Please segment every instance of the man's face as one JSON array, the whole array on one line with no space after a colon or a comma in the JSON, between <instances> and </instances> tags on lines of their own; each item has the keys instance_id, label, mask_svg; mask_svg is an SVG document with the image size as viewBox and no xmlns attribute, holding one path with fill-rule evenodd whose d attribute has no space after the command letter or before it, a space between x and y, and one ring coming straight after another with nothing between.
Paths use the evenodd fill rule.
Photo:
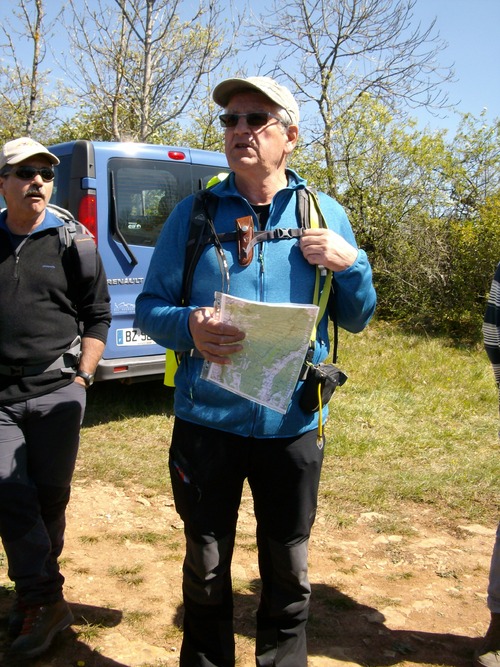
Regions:
<instances>
[{"instance_id":1,"label":"man's face","mask_svg":"<svg viewBox=\"0 0 500 667\"><path fill-rule=\"evenodd\" d=\"M264 175L278 171L284 171L286 163L286 157L294 149L298 135L298 127L293 125L286 127L277 119L270 117L265 125L260 127L249 126L246 119L241 117L235 127L225 128L225 150L230 168L238 175L243 175L251 169L255 173L259 172ZM226 113L243 114L254 112L269 112L276 115L280 111L278 107L262 94L251 92L242 92L234 95L229 102L225 111ZM282 112L284 119L287 115Z\"/></svg>"},{"instance_id":2,"label":"man's face","mask_svg":"<svg viewBox=\"0 0 500 667\"><path fill-rule=\"evenodd\" d=\"M9 166L10 171L8 175L0 176L0 192L6 201L9 219L20 222L34 219L44 211L50 199L53 189L53 181L48 182L43 180L41 174L36 174L27 180L16 176L16 170L20 167L48 168L52 169L50 162L41 156L33 156L16 165Z\"/></svg>"}]
</instances>

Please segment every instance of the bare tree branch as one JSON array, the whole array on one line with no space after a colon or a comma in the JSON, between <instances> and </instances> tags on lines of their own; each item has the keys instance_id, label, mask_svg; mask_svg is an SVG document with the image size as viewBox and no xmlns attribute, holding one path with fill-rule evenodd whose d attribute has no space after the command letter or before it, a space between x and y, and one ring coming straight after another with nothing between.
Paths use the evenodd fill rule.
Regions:
<instances>
[{"instance_id":1,"label":"bare tree branch","mask_svg":"<svg viewBox=\"0 0 500 667\"><path fill-rule=\"evenodd\" d=\"M19 0L17 10L12 12L12 18L7 18L0 27L0 33L3 43L0 44L0 52L4 54L8 66L0 68L0 98L3 114L3 126L1 134L7 138L20 133L31 136L35 130L40 133L43 125L48 125L53 119L54 109L58 104L47 96L42 85L46 74L40 69L46 56L46 40L53 27L54 21L47 25L43 0ZM31 67L25 67L26 58L23 53L23 45L27 40L32 50Z\"/></svg>"},{"instance_id":2,"label":"bare tree branch","mask_svg":"<svg viewBox=\"0 0 500 667\"><path fill-rule=\"evenodd\" d=\"M74 0L70 0L70 35L73 45L73 61L66 63L67 72L71 71L83 106L96 110L114 140L129 139L149 142L171 121L179 117L193 101L201 79L207 76L220 64L230 51L232 42L228 41L229 26L225 23L223 8L215 2L200 3L198 7L182 7L179 0L98 0L98 9L92 9L87 1L79 12ZM80 76L74 77L75 68L79 70Z\"/></svg>"},{"instance_id":3,"label":"bare tree branch","mask_svg":"<svg viewBox=\"0 0 500 667\"><path fill-rule=\"evenodd\" d=\"M268 59L273 61L268 73L290 82L295 91L303 101L317 107L320 120L311 138L322 143L328 168L331 173L330 188L335 195L333 171L332 134L339 118L357 105L364 94L369 94L401 114L406 109L421 106L438 109L447 107L448 98L442 84L451 80L453 73L449 68L438 66L438 55L446 46L435 30L435 21L425 28L414 24L413 12L416 0L291 0L284 6L277 0L273 0L272 6L263 14L250 20L250 28L254 37L248 41L248 48L265 47Z\"/></svg>"}]
</instances>

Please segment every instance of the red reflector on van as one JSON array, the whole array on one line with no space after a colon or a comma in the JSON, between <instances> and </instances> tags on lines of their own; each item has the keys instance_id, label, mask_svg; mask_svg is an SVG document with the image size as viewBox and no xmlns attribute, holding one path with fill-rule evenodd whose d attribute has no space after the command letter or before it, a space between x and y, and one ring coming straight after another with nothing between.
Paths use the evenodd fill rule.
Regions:
<instances>
[{"instance_id":1,"label":"red reflector on van","mask_svg":"<svg viewBox=\"0 0 500 667\"><path fill-rule=\"evenodd\" d=\"M96 195L91 194L87 194L82 197L79 205L78 214L78 220L93 234L96 245L98 241L97 228Z\"/></svg>"},{"instance_id":2,"label":"red reflector on van","mask_svg":"<svg viewBox=\"0 0 500 667\"><path fill-rule=\"evenodd\" d=\"M118 366L113 368L113 373L120 373L128 371L128 366Z\"/></svg>"},{"instance_id":3,"label":"red reflector on van","mask_svg":"<svg viewBox=\"0 0 500 667\"><path fill-rule=\"evenodd\" d=\"M186 157L184 153L180 151L169 151L167 156L171 159L176 160L184 160Z\"/></svg>"}]
</instances>

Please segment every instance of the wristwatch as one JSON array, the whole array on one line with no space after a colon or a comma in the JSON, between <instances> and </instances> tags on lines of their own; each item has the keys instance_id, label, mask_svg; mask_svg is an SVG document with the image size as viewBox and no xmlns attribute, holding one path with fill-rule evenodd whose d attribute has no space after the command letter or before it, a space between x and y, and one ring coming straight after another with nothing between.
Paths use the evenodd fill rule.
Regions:
<instances>
[{"instance_id":1,"label":"wristwatch","mask_svg":"<svg viewBox=\"0 0 500 667\"><path fill-rule=\"evenodd\" d=\"M86 388L88 388L93 384L94 380L94 374L91 374L86 372L82 370L77 370L76 375L76 376L81 378L84 380Z\"/></svg>"}]
</instances>

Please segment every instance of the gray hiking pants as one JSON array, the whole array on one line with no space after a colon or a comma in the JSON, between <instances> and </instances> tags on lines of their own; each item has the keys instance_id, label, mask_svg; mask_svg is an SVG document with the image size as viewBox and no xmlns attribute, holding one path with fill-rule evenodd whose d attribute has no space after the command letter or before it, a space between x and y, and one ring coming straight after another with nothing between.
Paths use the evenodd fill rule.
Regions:
<instances>
[{"instance_id":1,"label":"gray hiking pants","mask_svg":"<svg viewBox=\"0 0 500 667\"><path fill-rule=\"evenodd\" d=\"M59 569L58 560L63 548L65 525L65 512L70 496L70 486L78 450L80 429L86 402L85 388L75 382L42 396L13 404L0 406L0 534L7 557L9 577L14 583L21 604L51 603L61 598L64 579Z\"/></svg>"}]
</instances>

